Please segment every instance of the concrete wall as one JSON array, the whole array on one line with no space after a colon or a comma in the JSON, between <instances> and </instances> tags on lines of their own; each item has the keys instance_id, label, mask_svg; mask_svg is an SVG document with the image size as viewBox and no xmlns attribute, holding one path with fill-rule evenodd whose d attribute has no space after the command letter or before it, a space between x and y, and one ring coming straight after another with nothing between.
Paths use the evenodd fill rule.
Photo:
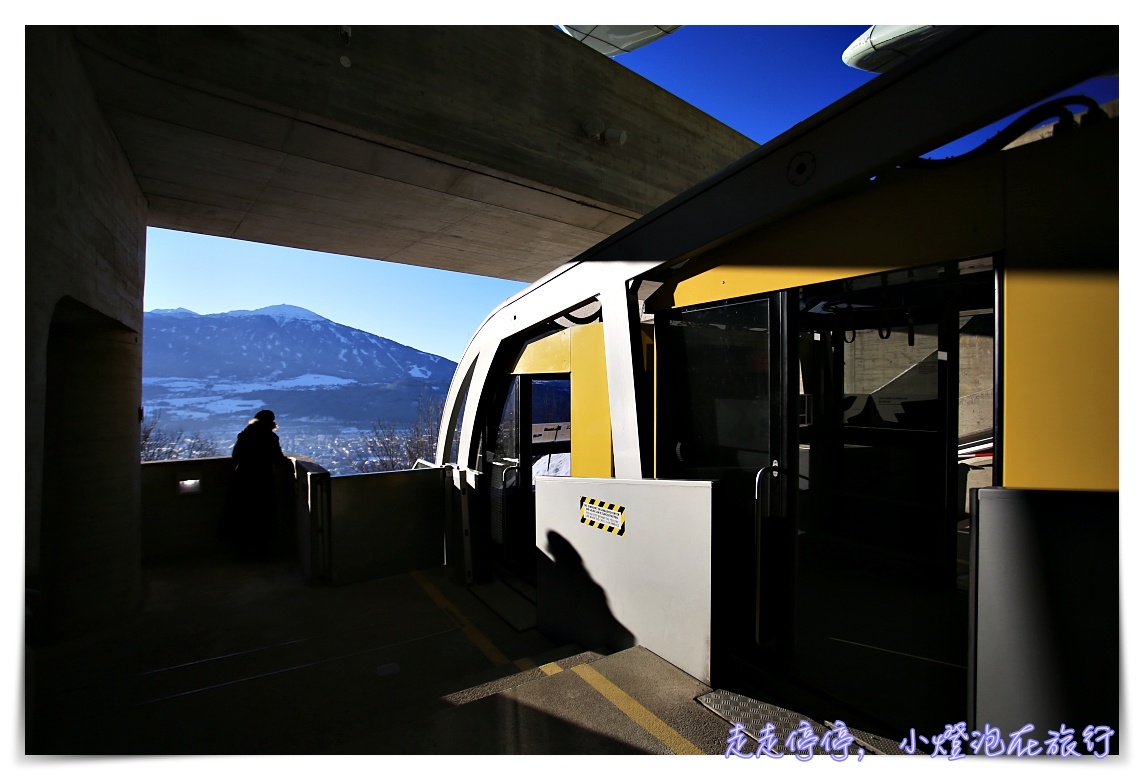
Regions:
<instances>
[{"instance_id":1,"label":"concrete wall","mask_svg":"<svg viewBox=\"0 0 1144 780\"><path fill-rule=\"evenodd\" d=\"M223 520L234 464L230 457L187 460L157 461L142 464L142 558L146 562L189 557L213 553L225 549L218 533L220 524ZM197 480L192 489L180 489L180 481Z\"/></svg>"},{"instance_id":2,"label":"concrete wall","mask_svg":"<svg viewBox=\"0 0 1144 780\"><path fill-rule=\"evenodd\" d=\"M339 26L165 27L84 27L82 38L125 64L209 91L248 96L258 102L290 108L292 114L353 133L364 132L618 206L642 214L752 150L757 145L691 105L550 26L354 26L347 45ZM591 117L628 132L627 144L607 146L591 140L580 127Z\"/></svg>"},{"instance_id":3,"label":"concrete wall","mask_svg":"<svg viewBox=\"0 0 1144 780\"><path fill-rule=\"evenodd\" d=\"M758 147L753 141L552 27L354 26L347 46L339 26L251 27L102 27L78 28L81 56L97 95L148 199L151 226L525 281L536 280L633 221L637 217ZM588 118L627 132L626 144L601 143L581 128Z\"/></svg>"},{"instance_id":4,"label":"concrete wall","mask_svg":"<svg viewBox=\"0 0 1144 780\"><path fill-rule=\"evenodd\" d=\"M74 633L134 608L140 597L140 491L138 459L138 410L141 394L141 343L146 215L146 203L120 148L104 120L78 58L70 32L61 28L27 27L25 48L36 56L26 75L25 328L26 375L26 570L29 586L42 592L36 607L55 633Z\"/></svg>"}]
</instances>

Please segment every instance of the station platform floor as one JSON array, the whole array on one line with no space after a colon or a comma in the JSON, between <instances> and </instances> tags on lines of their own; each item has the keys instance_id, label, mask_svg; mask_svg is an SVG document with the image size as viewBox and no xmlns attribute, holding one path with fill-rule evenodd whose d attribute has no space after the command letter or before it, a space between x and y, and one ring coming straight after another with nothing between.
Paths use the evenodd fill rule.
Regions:
<instances>
[{"instance_id":1,"label":"station platform floor","mask_svg":"<svg viewBox=\"0 0 1144 780\"><path fill-rule=\"evenodd\" d=\"M640 646L609 655L572 645L557 646L534 628L515 628L442 567L345 586L306 585L290 561L248 562L218 557L144 568L144 603L135 616L87 637L26 649L25 754L40 756L356 755L641 754L696 754L724 756L730 724L696 700L711 689Z\"/></svg>"},{"instance_id":2,"label":"station platform floor","mask_svg":"<svg viewBox=\"0 0 1144 780\"><path fill-rule=\"evenodd\" d=\"M84 637L25 649L24 755L47 761L73 757L196 756L700 755L726 757L732 725L741 720L754 735L765 720L791 731L801 723L799 714L711 688L640 646L613 653L550 641L520 610L492 588L464 586L444 566L343 586L307 585L296 563L287 560L247 561L219 556L144 567L144 603L132 617ZM869 754L901 752L886 740L857 731L855 747ZM755 753L754 738L737 742L738 755ZM825 724L812 724L820 738Z\"/></svg>"}]
</instances>

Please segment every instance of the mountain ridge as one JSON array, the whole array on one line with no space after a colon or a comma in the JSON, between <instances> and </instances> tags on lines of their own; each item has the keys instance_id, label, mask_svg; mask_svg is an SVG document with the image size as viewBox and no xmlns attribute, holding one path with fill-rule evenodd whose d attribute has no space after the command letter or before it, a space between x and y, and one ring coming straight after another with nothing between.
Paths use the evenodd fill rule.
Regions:
<instances>
[{"instance_id":1,"label":"mountain ridge","mask_svg":"<svg viewBox=\"0 0 1144 780\"><path fill-rule=\"evenodd\" d=\"M262 308L202 315L183 308L144 312L143 365L143 395L145 412L188 430L232 432L259 408L273 408L282 424L290 422L312 429L367 429L378 419L403 425L416 417L419 402L443 400L456 367L453 361L335 321L300 307L284 304Z\"/></svg>"}]
</instances>

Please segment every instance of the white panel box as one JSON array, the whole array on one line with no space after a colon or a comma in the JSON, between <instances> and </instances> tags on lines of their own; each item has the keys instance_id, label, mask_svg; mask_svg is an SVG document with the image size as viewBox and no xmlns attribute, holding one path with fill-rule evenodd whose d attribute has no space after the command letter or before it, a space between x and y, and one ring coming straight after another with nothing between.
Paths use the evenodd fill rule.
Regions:
<instances>
[{"instance_id":1,"label":"white panel box","mask_svg":"<svg viewBox=\"0 0 1144 780\"><path fill-rule=\"evenodd\" d=\"M711 580L711 481L628 480L561 477L536 477L537 626L548 634L590 649L605 648L616 650L640 644L704 683L710 683Z\"/></svg>"}]
</instances>

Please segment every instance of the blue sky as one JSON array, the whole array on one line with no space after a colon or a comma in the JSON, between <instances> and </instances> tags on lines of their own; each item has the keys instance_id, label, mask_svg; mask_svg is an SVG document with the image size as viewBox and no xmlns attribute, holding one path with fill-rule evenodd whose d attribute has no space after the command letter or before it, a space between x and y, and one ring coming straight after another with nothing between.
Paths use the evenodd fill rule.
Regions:
<instances>
[{"instance_id":1,"label":"blue sky","mask_svg":"<svg viewBox=\"0 0 1144 780\"><path fill-rule=\"evenodd\" d=\"M330 319L457 361L476 327L496 305L526 285L515 282L158 229L149 229L144 310L182 307L203 314L286 303L304 307ZM660 41L614 60L762 144L869 81L874 76L843 65L840 54L868 26L691 26L685 26ZM1116 93L1116 79L1101 85L1102 100ZM311 273L319 258L322 274Z\"/></svg>"}]
</instances>

